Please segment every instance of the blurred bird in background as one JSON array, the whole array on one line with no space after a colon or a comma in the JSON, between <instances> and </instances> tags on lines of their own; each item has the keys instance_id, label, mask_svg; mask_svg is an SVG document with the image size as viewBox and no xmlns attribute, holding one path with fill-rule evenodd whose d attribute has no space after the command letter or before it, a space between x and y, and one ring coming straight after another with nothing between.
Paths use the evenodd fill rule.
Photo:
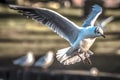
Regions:
<instances>
[{"instance_id":1,"label":"blurred bird in background","mask_svg":"<svg viewBox=\"0 0 120 80\"><path fill-rule=\"evenodd\" d=\"M33 53L31 51L26 54L26 55L19 58L13 61L13 64L16 65L22 66L22 69L18 69L17 74L17 78L19 78L19 77L23 71L23 73L22 77L20 77L21 78L23 79L21 80L24 80L24 76L26 76L27 72L28 71L30 66L32 66L35 60Z\"/></svg>"},{"instance_id":2,"label":"blurred bird in background","mask_svg":"<svg viewBox=\"0 0 120 80\"><path fill-rule=\"evenodd\" d=\"M85 58L87 60L89 64L93 64L92 63L89 57L94 54L93 53L93 52L89 50L90 48L93 44L96 39L96 38L101 36L105 38L105 37L104 33L103 28L105 25L99 25L95 26L95 22L98 17L102 12L102 7L98 5L94 5L90 14L86 20L84 22L82 26L83 27L80 27L75 24L71 21L67 19L67 18L52 10L44 8L36 8L21 6L13 5L9 5L10 8L13 9L17 10L24 15L30 17L35 20L45 25L46 25L63 38L67 40L70 44L71 46L57 51L56 56L57 60L61 63L65 65L67 65L74 64L74 63L82 61L84 63Z\"/></svg>"},{"instance_id":3,"label":"blurred bird in background","mask_svg":"<svg viewBox=\"0 0 120 80\"><path fill-rule=\"evenodd\" d=\"M35 58L34 60L34 56L32 52L28 52L25 56L19 58L13 61L13 64L22 66L26 67L31 66L34 62Z\"/></svg>"},{"instance_id":4,"label":"blurred bird in background","mask_svg":"<svg viewBox=\"0 0 120 80\"><path fill-rule=\"evenodd\" d=\"M53 51L48 51L45 56L44 56L40 58L35 62L34 66L39 67L40 67L46 70L49 66L51 66L54 61L54 55Z\"/></svg>"}]
</instances>

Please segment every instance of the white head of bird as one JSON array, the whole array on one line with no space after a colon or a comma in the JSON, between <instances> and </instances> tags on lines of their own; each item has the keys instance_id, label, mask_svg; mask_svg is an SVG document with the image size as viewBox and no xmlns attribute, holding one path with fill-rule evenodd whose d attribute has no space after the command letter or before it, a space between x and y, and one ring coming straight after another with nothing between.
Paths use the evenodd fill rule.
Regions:
<instances>
[{"instance_id":1,"label":"white head of bird","mask_svg":"<svg viewBox=\"0 0 120 80\"><path fill-rule=\"evenodd\" d=\"M28 54L27 55L29 60L33 60L33 53L32 52L28 52Z\"/></svg>"},{"instance_id":2,"label":"white head of bird","mask_svg":"<svg viewBox=\"0 0 120 80\"><path fill-rule=\"evenodd\" d=\"M95 28L94 32L96 36L97 37L101 36L105 38L104 32L102 28L98 26L98 27Z\"/></svg>"},{"instance_id":3,"label":"white head of bird","mask_svg":"<svg viewBox=\"0 0 120 80\"><path fill-rule=\"evenodd\" d=\"M55 54L51 51L48 51L47 55L50 57L53 57L54 55Z\"/></svg>"},{"instance_id":4,"label":"white head of bird","mask_svg":"<svg viewBox=\"0 0 120 80\"><path fill-rule=\"evenodd\" d=\"M98 24L95 28L94 32L96 36L97 37L101 36L105 38L104 31L103 30L105 26L106 25L114 19L114 17L112 16L110 17L109 17L106 19L98 23Z\"/></svg>"},{"instance_id":5,"label":"white head of bird","mask_svg":"<svg viewBox=\"0 0 120 80\"><path fill-rule=\"evenodd\" d=\"M86 38L91 38L100 37L101 36L105 38L104 32L102 28L103 27L98 26L94 27L96 26L92 26L88 27L85 29L84 30L86 34L83 35L86 35Z\"/></svg>"}]
</instances>

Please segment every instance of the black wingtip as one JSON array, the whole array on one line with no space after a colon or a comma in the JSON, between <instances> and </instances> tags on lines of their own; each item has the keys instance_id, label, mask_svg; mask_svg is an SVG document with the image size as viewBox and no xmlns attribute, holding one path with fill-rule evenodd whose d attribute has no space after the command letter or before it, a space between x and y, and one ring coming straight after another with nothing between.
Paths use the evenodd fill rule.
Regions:
<instances>
[{"instance_id":1,"label":"black wingtip","mask_svg":"<svg viewBox=\"0 0 120 80\"><path fill-rule=\"evenodd\" d=\"M26 6L14 5L10 4L9 6L8 4L9 8L16 10L20 10L27 9L31 9L31 7Z\"/></svg>"},{"instance_id":2,"label":"black wingtip","mask_svg":"<svg viewBox=\"0 0 120 80\"><path fill-rule=\"evenodd\" d=\"M16 9L27 8L25 6L15 5L9 4L11 5L7 5L12 9Z\"/></svg>"},{"instance_id":3,"label":"black wingtip","mask_svg":"<svg viewBox=\"0 0 120 80\"><path fill-rule=\"evenodd\" d=\"M17 5L13 5L12 4L8 5L9 7L9 8L13 9L17 9Z\"/></svg>"}]
</instances>

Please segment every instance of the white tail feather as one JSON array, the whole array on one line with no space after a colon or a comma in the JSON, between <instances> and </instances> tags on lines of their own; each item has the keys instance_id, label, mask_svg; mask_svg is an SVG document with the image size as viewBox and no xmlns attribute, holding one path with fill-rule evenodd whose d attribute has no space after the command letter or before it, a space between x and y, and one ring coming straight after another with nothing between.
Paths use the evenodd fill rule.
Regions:
<instances>
[{"instance_id":1,"label":"white tail feather","mask_svg":"<svg viewBox=\"0 0 120 80\"><path fill-rule=\"evenodd\" d=\"M57 51L56 56L57 60L60 61L61 64L66 58L67 60L68 56L66 54L66 53L70 48L71 47L66 47L68 48L61 49Z\"/></svg>"},{"instance_id":2,"label":"white tail feather","mask_svg":"<svg viewBox=\"0 0 120 80\"><path fill-rule=\"evenodd\" d=\"M76 55L64 61L63 63L64 65L70 65L70 64L74 64L81 61L81 58L82 58L82 60L85 60L86 58L83 52L82 54L79 54L79 56L78 55ZM89 57L94 54L86 54L87 57ZM79 56L81 56L79 57ZM80 57L82 57L80 58Z\"/></svg>"},{"instance_id":3,"label":"white tail feather","mask_svg":"<svg viewBox=\"0 0 120 80\"><path fill-rule=\"evenodd\" d=\"M85 60L86 58L84 53L79 54L79 56L78 56L78 54L75 55L73 56L73 55L67 55L67 52L71 47L67 47L67 48L61 49L57 51L57 53L56 53L56 57L58 61L60 61L60 63L64 64L65 65L75 64L75 63L80 62L82 57L82 60ZM89 57L94 54L92 51L88 50L88 53L86 54L87 57ZM72 52L72 53L75 53L75 51ZM79 57L79 56L81 56ZM81 58L80 57L81 57Z\"/></svg>"}]
</instances>

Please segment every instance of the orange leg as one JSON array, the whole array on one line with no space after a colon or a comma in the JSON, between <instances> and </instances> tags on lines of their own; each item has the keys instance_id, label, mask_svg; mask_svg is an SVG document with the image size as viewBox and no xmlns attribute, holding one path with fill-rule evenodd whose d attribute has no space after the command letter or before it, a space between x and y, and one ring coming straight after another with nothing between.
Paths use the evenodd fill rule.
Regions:
<instances>
[{"instance_id":1,"label":"orange leg","mask_svg":"<svg viewBox=\"0 0 120 80\"><path fill-rule=\"evenodd\" d=\"M85 52L84 56L85 56L89 64L93 64L92 63L89 57L87 57L87 52Z\"/></svg>"},{"instance_id":2,"label":"orange leg","mask_svg":"<svg viewBox=\"0 0 120 80\"><path fill-rule=\"evenodd\" d=\"M85 63L82 57L79 55L81 51L81 49L79 49L78 52L78 56L84 64L85 64Z\"/></svg>"},{"instance_id":3,"label":"orange leg","mask_svg":"<svg viewBox=\"0 0 120 80\"><path fill-rule=\"evenodd\" d=\"M85 65L85 62L79 54L78 52L78 56Z\"/></svg>"}]
</instances>

